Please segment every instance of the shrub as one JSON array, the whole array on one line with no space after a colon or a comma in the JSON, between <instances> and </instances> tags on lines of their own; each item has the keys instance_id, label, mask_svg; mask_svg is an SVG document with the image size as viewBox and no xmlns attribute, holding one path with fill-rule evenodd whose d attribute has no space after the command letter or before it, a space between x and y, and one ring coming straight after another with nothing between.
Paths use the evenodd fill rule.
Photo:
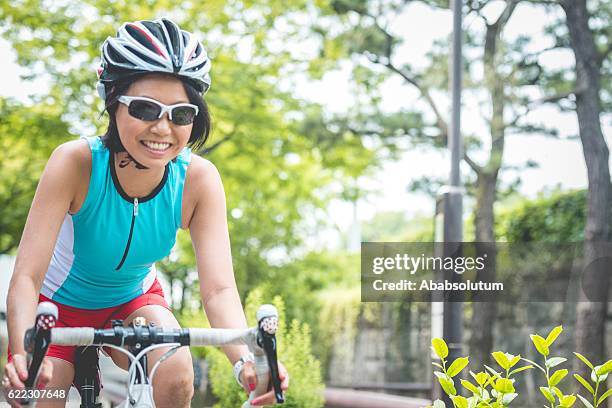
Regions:
<instances>
[{"instance_id":1,"label":"shrub","mask_svg":"<svg viewBox=\"0 0 612 408\"><path fill-rule=\"evenodd\" d=\"M443 339L438 338L432 339L432 348L443 364L435 362L431 363L442 371L434 372L443 390L450 398L455 408L479 408L484 407L497 408L508 407L518 395L517 391L514 387L514 375L522 371L534 368L538 368L544 375L546 386L541 386L540 390L546 401L545 408L571 408L578 398L586 408L596 408L603 407L603 403L612 393L612 388L600 394L600 386L604 385L608 375L612 370L612 359L601 365L595 366L579 353L573 353L592 370L590 382L585 379L578 374L574 374L574 378L589 392L592 403L581 395L565 395L559 387L560 383L569 373L567 369L558 369L553 372L553 368L565 363L567 359L560 357L550 357L550 347L562 331L562 326L557 326L544 338L536 334L531 335L531 339L538 353L543 356L544 364L540 365L533 361L507 353L497 351L491 354L502 369L501 373L486 365L484 370L477 373L469 372L476 384L464 379L460 379L461 385L473 395L467 398L458 394L455 385L454 378L469 365L469 357L459 357L447 367L448 348ZM436 400L430 408L445 408L444 401ZM522 360L530 364L519 367L513 368Z\"/></svg>"},{"instance_id":2,"label":"shrub","mask_svg":"<svg viewBox=\"0 0 612 408\"><path fill-rule=\"evenodd\" d=\"M317 408L322 407L324 402L323 393L324 386L321 379L320 364L312 355L311 349L310 330L308 326L294 319L289 326L288 331L285 319L285 306L281 297L277 296L272 301L279 313L279 327L276 335L278 343L278 359L283 363L290 375L290 386L285 395L284 407ZM209 373L212 392L219 399L214 408L220 408L234 406L241 406L247 397L244 391L236 382L233 375L231 366L224 353L217 349L210 349L207 354L210 369ZM256 326L256 310L263 302L262 289L254 289L247 298L245 309L249 326Z\"/></svg>"}]
</instances>

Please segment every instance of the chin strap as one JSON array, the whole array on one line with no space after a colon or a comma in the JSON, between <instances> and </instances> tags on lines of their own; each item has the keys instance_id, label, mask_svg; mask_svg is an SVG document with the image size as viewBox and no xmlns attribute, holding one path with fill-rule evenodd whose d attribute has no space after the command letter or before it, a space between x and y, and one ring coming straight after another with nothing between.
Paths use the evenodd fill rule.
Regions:
<instances>
[{"instance_id":1,"label":"chin strap","mask_svg":"<svg viewBox=\"0 0 612 408\"><path fill-rule=\"evenodd\" d=\"M149 169L149 168L141 164L133 158L131 154L126 150L127 156L127 158L119 161L119 166L120 168L124 168L128 166L130 162L134 162L136 169L142 170L145 169Z\"/></svg>"},{"instance_id":2,"label":"chin strap","mask_svg":"<svg viewBox=\"0 0 612 408\"><path fill-rule=\"evenodd\" d=\"M137 169L141 170L145 169L149 169L149 168L141 164L130 155L127 151L126 149L127 156L128 154L128 159L134 162ZM175 156L171 161L175 163L176 163L178 156ZM120 163L120 167L125 167L130 163L126 163L124 166L121 166L121 161Z\"/></svg>"},{"instance_id":3,"label":"chin strap","mask_svg":"<svg viewBox=\"0 0 612 408\"><path fill-rule=\"evenodd\" d=\"M128 157L132 160L134 161L136 168L140 170L145 169L149 169L149 168L143 165L138 162L128 153Z\"/></svg>"}]
</instances>

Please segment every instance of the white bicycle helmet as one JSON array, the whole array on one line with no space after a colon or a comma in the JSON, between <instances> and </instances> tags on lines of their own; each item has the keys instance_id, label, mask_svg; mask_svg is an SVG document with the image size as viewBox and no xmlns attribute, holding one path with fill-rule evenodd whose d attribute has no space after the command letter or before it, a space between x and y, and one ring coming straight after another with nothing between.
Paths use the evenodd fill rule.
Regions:
<instances>
[{"instance_id":1,"label":"white bicycle helmet","mask_svg":"<svg viewBox=\"0 0 612 408\"><path fill-rule=\"evenodd\" d=\"M147 20L124 23L118 31L116 37L108 37L102 45L102 60L98 72L99 81L97 87L99 95L105 100L107 88L117 81L133 75L156 72L172 74L187 80L201 93L205 94L210 87L211 81L209 73L211 66L211 61L199 40L192 34L181 29L177 24L165 18L152 21Z\"/></svg>"}]
</instances>

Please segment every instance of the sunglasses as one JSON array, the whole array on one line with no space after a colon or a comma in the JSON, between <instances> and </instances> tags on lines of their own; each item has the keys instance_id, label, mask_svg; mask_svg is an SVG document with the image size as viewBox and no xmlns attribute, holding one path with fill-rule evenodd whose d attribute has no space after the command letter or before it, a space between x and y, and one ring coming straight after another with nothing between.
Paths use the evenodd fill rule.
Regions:
<instances>
[{"instance_id":1,"label":"sunglasses","mask_svg":"<svg viewBox=\"0 0 612 408\"><path fill-rule=\"evenodd\" d=\"M153 99L145 97L128 96L122 95L117 100L128 107L128 111L131 116L144 121L154 121L160 119L168 111L169 118L174 124L182 126L192 124L199 111L196 105L186 103L182 103L171 105L165 105Z\"/></svg>"}]
</instances>

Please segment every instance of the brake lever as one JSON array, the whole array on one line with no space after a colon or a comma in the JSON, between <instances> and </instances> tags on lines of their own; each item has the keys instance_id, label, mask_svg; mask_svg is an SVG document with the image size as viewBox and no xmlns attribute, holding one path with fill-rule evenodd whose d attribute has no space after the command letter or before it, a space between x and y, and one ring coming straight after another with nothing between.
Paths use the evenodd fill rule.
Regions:
<instances>
[{"instance_id":1,"label":"brake lever","mask_svg":"<svg viewBox=\"0 0 612 408\"><path fill-rule=\"evenodd\" d=\"M277 403L284 403L284 396L281 387L281 383L279 375L277 355L277 343L275 334L278 327L278 315L276 309L271 305L263 305L258 312L258 328L257 343L264 351L267 361ZM268 306L272 309L263 309Z\"/></svg>"},{"instance_id":2,"label":"brake lever","mask_svg":"<svg viewBox=\"0 0 612 408\"><path fill-rule=\"evenodd\" d=\"M43 302L38 305L37 312L36 322L33 328L27 330L24 339L24 347L27 353L28 377L25 382L26 389L33 389L36 384L40 367L51 342L51 329L55 326L58 315L58 311L57 306L50 302ZM29 405L30 399L24 399L20 402L25 405Z\"/></svg>"}]
</instances>

